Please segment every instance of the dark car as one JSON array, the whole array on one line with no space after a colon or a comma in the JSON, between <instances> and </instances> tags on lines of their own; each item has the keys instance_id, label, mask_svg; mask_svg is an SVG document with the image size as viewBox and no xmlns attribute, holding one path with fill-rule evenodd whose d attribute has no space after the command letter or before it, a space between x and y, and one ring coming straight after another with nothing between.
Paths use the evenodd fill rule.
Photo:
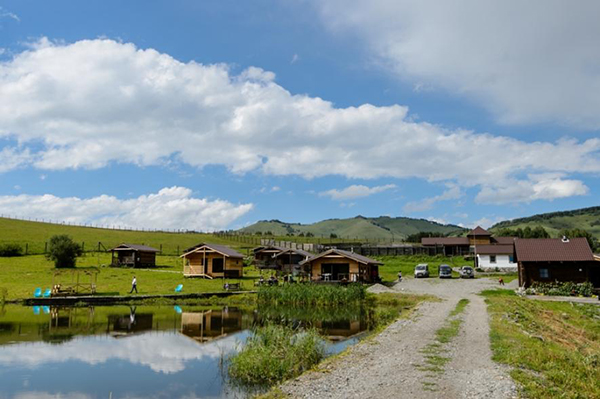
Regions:
<instances>
[{"instance_id":1,"label":"dark car","mask_svg":"<svg viewBox=\"0 0 600 399\"><path fill-rule=\"evenodd\" d=\"M440 265L438 270L439 274L439 278L452 278L452 269L449 265L445 264L441 264L443 265Z\"/></svg>"},{"instance_id":2,"label":"dark car","mask_svg":"<svg viewBox=\"0 0 600 399\"><path fill-rule=\"evenodd\" d=\"M475 273L473 268L469 266L462 266L460 269L459 273L461 278L473 278L475 277Z\"/></svg>"}]
</instances>

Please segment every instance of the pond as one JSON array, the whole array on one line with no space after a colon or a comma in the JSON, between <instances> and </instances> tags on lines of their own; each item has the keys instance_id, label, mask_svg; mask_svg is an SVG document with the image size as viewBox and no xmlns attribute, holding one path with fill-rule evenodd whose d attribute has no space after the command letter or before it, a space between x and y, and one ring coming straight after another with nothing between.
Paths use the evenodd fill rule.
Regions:
<instances>
[{"instance_id":1,"label":"pond","mask_svg":"<svg viewBox=\"0 0 600 399\"><path fill-rule=\"evenodd\" d=\"M62 307L27 307L8 305L0 309L0 398L149 398L200 398L245 398L250 393L230 382L227 377L226 358L241 349L251 331L251 326L269 323L283 323L297 327L314 326L325 337L329 354L337 353L356 342L371 325L369 312L358 306L353 308L308 310L281 307L244 308L236 307L170 306L132 306Z\"/></svg>"}]
</instances>

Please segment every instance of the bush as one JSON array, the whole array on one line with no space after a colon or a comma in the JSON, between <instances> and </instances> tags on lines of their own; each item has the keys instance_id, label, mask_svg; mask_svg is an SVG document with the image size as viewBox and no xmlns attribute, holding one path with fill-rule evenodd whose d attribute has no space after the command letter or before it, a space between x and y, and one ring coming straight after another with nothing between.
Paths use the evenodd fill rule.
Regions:
<instances>
[{"instance_id":1,"label":"bush","mask_svg":"<svg viewBox=\"0 0 600 399\"><path fill-rule=\"evenodd\" d=\"M77 256L82 256L82 250L80 245L74 242L70 236L66 235L57 235L50 238L48 248L48 252L46 255L47 259L53 261L56 268L70 268L75 267Z\"/></svg>"},{"instance_id":2,"label":"bush","mask_svg":"<svg viewBox=\"0 0 600 399\"><path fill-rule=\"evenodd\" d=\"M526 291L527 294L532 295L566 296L583 296L588 297L592 296L594 288L591 282L580 283L568 282L560 282L556 281L552 283L534 282Z\"/></svg>"},{"instance_id":3,"label":"bush","mask_svg":"<svg viewBox=\"0 0 600 399\"><path fill-rule=\"evenodd\" d=\"M23 254L23 250L21 246L15 243L9 243L5 244L1 244L0 247L0 257L7 257L22 256Z\"/></svg>"},{"instance_id":4,"label":"bush","mask_svg":"<svg viewBox=\"0 0 600 399\"><path fill-rule=\"evenodd\" d=\"M349 284L346 288L338 285L302 284L296 284L286 284L282 286L270 286L261 287L258 292L258 302L264 304L279 304L300 305L327 306L344 305L363 301L366 297L366 287L361 284Z\"/></svg>"}]
</instances>

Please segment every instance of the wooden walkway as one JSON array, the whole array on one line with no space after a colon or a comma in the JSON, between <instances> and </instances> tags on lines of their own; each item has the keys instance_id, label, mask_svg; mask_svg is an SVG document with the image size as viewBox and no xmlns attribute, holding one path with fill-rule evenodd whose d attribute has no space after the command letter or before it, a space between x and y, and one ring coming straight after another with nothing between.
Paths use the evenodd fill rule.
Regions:
<instances>
[{"instance_id":1,"label":"wooden walkway","mask_svg":"<svg viewBox=\"0 0 600 399\"><path fill-rule=\"evenodd\" d=\"M39 298L29 298L19 301L27 306L38 306L69 305L78 304L101 305L107 305L155 299L167 299L176 300L209 298L214 296L219 297L225 297L238 294L252 294L258 291L219 291L217 292L206 292L198 293L176 294L148 295L103 296L102 295L84 296L71 296L61 297Z\"/></svg>"}]
</instances>

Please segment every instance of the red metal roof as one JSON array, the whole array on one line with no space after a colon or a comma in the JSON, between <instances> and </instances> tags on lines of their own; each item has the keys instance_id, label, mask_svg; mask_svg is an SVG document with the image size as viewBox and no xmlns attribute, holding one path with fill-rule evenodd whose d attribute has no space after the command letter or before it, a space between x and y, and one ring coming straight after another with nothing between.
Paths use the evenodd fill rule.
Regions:
<instances>
[{"instance_id":1,"label":"red metal roof","mask_svg":"<svg viewBox=\"0 0 600 399\"><path fill-rule=\"evenodd\" d=\"M500 244L496 245L476 245L476 254L488 254L495 255L493 254L504 255L514 255L514 245L503 245Z\"/></svg>"},{"instance_id":2,"label":"red metal roof","mask_svg":"<svg viewBox=\"0 0 600 399\"><path fill-rule=\"evenodd\" d=\"M566 241L559 239L515 239L515 246L516 254L518 262L555 262L593 261L594 257L587 241L585 238L573 238Z\"/></svg>"},{"instance_id":3,"label":"red metal roof","mask_svg":"<svg viewBox=\"0 0 600 399\"><path fill-rule=\"evenodd\" d=\"M484 229L479 226L477 226L477 227L469 232L467 236L491 236L491 233Z\"/></svg>"}]
</instances>

